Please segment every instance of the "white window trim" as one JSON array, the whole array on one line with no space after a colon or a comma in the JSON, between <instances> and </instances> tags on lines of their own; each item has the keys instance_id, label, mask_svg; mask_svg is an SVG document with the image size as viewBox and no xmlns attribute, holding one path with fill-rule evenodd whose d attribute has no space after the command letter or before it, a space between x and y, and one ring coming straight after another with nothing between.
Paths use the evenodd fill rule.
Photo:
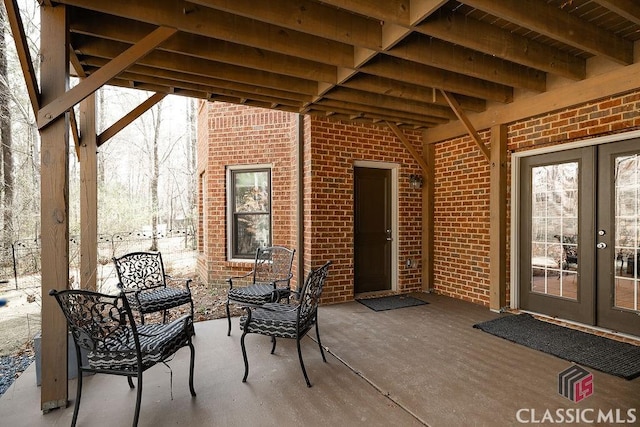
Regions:
<instances>
[{"instance_id":1,"label":"white window trim","mask_svg":"<svg viewBox=\"0 0 640 427\"><path fill-rule=\"evenodd\" d=\"M271 182L269 184L270 188L271 232L273 234L273 164L253 164L249 165L230 165L226 167L225 176L226 185L225 190L226 206L226 229L227 251L226 257L227 261L231 262L246 263L251 264L255 262L254 258L249 259L241 258L233 258L233 201L231 198L232 191L231 186L231 172L240 170L263 169L271 169L270 178ZM273 235L271 237L273 240Z\"/></svg>"},{"instance_id":2,"label":"white window trim","mask_svg":"<svg viewBox=\"0 0 640 427\"><path fill-rule=\"evenodd\" d=\"M518 282L520 266L519 263L519 241L518 226L520 219L520 162L524 158L536 155L563 151L572 149L604 144L612 142L617 142L640 137L640 130L623 133L610 135L577 141L569 143L512 153L511 158L511 192L512 196L511 211L511 241L510 290L510 307L513 309L519 309L519 289Z\"/></svg>"}]
</instances>

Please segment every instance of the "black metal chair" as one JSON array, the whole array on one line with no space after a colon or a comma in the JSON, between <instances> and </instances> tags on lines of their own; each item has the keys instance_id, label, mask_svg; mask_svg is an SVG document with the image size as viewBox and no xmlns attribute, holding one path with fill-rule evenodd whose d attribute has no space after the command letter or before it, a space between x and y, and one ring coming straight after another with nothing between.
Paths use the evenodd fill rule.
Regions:
<instances>
[{"instance_id":1,"label":"black metal chair","mask_svg":"<svg viewBox=\"0 0 640 427\"><path fill-rule=\"evenodd\" d=\"M192 318L194 313L194 307L189 285L192 279L175 279L165 274L161 252L133 252L113 259L119 281L118 287L126 294L132 309L139 312L142 324L146 323L144 319L145 314L163 311L163 322L166 322L168 310L185 304L190 304ZM167 282L172 283L177 282L182 282L184 286L169 286Z\"/></svg>"},{"instance_id":2,"label":"black metal chair","mask_svg":"<svg viewBox=\"0 0 640 427\"><path fill-rule=\"evenodd\" d=\"M86 290L52 290L48 293L56 298L66 318L69 329L74 339L78 371L76 397L72 422L72 427L76 425L81 398L84 372L100 373L126 376L130 387L135 388L131 377L137 377L137 395L133 423L133 427L137 426L141 405L143 372L159 363L164 363L181 348L186 346L190 347L189 389L192 396L196 396L193 384L194 361L195 351L191 339L194 332L193 320L190 315L185 315L169 323L141 325L136 325L131 308L124 293L117 295L108 295ZM86 352L87 365L82 362L81 351Z\"/></svg>"},{"instance_id":3,"label":"black metal chair","mask_svg":"<svg viewBox=\"0 0 640 427\"><path fill-rule=\"evenodd\" d=\"M272 355L276 349L276 338L286 338L295 339L301 368L308 387L311 386L304 364L300 345L300 341L314 325L315 327L318 345L324 362L326 361L319 334L317 312L319 301L331 262L331 260L316 270L311 270L299 295L299 302L295 305L276 303L268 303L258 307L245 306L246 314L241 317L240 324L243 331L241 339L241 345L245 367L245 373L242 381L246 382L249 369L245 343L246 334L253 333L271 336L273 345L271 351Z\"/></svg>"},{"instance_id":4,"label":"black metal chair","mask_svg":"<svg viewBox=\"0 0 640 427\"><path fill-rule=\"evenodd\" d=\"M233 303L256 306L271 302L277 302L283 299L290 299L290 281L293 276L291 272L295 249L290 249L280 246L273 246L265 248L257 248L253 270L245 275L228 278L229 288L226 306L226 311L228 323L228 337L231 331L231 318L229 304ZM249 281L248 285L242 286L240 285Z\"/></svg>"}]
</instances>

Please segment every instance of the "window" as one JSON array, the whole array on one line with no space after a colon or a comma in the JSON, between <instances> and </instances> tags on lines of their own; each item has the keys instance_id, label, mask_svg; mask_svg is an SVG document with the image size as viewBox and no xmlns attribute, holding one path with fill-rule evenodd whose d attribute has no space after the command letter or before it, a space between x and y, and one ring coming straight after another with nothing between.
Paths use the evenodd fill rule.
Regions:
<instances>
[{"instance_id":1,"label":"window","mask_svg":"<svg viewBox=\"0 0 640 427\"><path fill-rule=\"evenodd\" d=\"M228 169L228 204L229 210L228 219L229 223L228 230L230 234L228 237L230 258L245 259L254 259L256 248L271 246L272 237L271 222L271 169L267 167L236 167Z\"/></svg>"}]
</instances>

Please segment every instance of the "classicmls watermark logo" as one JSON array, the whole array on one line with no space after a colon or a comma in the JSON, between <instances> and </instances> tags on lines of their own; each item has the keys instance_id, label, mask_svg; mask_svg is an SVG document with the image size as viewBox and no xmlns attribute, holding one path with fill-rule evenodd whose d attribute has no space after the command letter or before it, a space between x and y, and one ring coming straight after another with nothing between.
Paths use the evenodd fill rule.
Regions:
<instances>
[{"instance_id":1,"label":"classicmls watermark logo","mask_svg":"<svg viewBox=\"0 0 640 427\"><path fill-rule=\"evenodd\" d=\"M637 425L638 417L636 413L638 408L602 408L584 407L584 405L571 405L571 407L549 408L521 408L516 411L516 420L522 424L596 424L600 425L625 424ZM573 365L558 374L558 393L569 400L575 403L579 402L594 394L594 381L592 373L579 366Z\"/></svg>"},{"instance_id":2,"label":"classicmls watermark logo","mask_svg":"<svg viewBox=\"0 0 640 427\"><path fill-rule=\"evenodd\" d=\"M572 366L558 374L558 390L559 394L576 403L592 395L594 391L593 376L590 372L581 367L573 364Z\"/></svg>"}]
</instances>

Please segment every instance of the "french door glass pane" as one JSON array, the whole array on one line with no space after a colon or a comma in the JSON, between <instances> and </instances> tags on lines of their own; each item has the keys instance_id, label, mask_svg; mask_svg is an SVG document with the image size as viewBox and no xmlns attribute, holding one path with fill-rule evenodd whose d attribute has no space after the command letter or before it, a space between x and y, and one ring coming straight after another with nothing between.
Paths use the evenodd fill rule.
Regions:
<instances>
[{"instance_id":1,"label":"french door glass pane","mask_svg":"<svg viewBox=\"0 0 640 427\"><path fill-rule=\"evenodd\" d=\"M532 167L532 213L532 235L531 244L532 264L531 291L538 293L571 299L577 299L578 281L578 206L579 162L568 162L566 163Z\"/></svg>"},{"instance_id":2,"label":"french door glass pane","mask_svg":"<svg viewBox=\"0 0 640 427\"><path fill-rule=\"evenodd\" d=\"M639 266L640 258L640 159L638 155L623 156L616 157L614 165L615 169L615 257L614 264L615 278L614 305L619 308L631 310L640 311L639 293L640 289L640 270Z\"/></svg>"}]
</instances>

